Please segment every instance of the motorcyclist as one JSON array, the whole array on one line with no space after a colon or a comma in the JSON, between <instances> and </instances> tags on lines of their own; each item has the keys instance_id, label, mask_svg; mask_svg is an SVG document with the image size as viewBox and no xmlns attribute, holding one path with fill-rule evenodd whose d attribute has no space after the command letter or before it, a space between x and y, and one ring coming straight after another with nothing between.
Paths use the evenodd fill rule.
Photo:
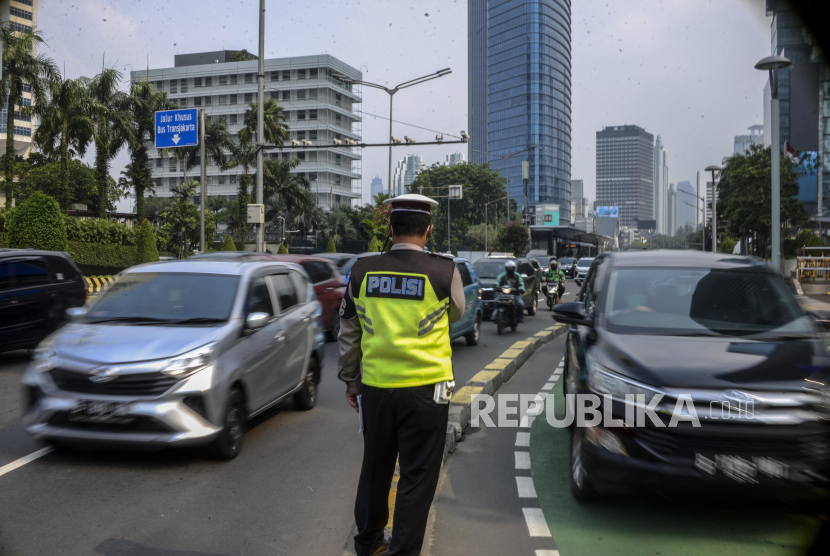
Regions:
<instances>
[{"instance_id":1,"label":"motorcyclist","mask_svg":"<svg viewBox=\"0 0 830 556\"><path fill-rule=\"evenodd\" d=\"M525 293L525 285L522 276L516 271L517 267L516 263L509 259L505 264L505 272L501 273L497 278L497 287L500 288L506 286L519 291L519 294L514 296L516 309L518 313L517 318L519 323L523 322L523 318L525 306L521 294Z\"/></svg>"},{"instance_id":2,"label":"motorcyclist","mask_svg":"<svg viewBox=\"0 0 830 556\"><path fill-rule=\"evenodd\" d=\"M559 285L558 296L561 299L564 294L565 288L565 274L558 267L558 261L554 259L551 259L549 269L544 273L543 280L549 283L555 283Z\"/></svg>"}]
</instances>

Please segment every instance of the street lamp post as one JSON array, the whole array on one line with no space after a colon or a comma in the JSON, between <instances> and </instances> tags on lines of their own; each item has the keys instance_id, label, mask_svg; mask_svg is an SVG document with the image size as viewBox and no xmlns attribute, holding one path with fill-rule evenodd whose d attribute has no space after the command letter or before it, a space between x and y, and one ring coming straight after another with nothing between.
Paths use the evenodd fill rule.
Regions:
<instances>
[{"instance_id":1,"label":"street lamp post","mask_svg":"<svg viewBox=\"0 0 830 556\"><path fill-rule=\"evenodd\" d=\"M379 89L385 91L390 97L389 135L390 139L388 167L388 191L390 198L392 194L391 172L392 156L391 138L393 135L393 97L399 90L423 83L427 81L439 78L452 73L451 68L445 68L434 73L427 75L399 84L393 88L389 88L379 84L353 79L343 74L335 73L334 77L340 80Z\"/></svg>"},{"instance_id":2,"label":"street lamp post","mask_svg":"<svg viewBox=\"0 0 830 556\"><path fill-rule=\"evenodd\" d=\"M769 72L769 76L771 92L771 200L772 207L771 224L771 262L773 269L778 273L781 269L780 234L780 135L778 84L778 70L791 66L791 61L783 56L770 56L761 60L755 65L756 69Z\"/></svg>"},{"instance_id":3,"label":"street lamp post","mask_svg":"<svg viewBox=\"0 0 830 556\"><path fill-rule=\"evenodd\" d=\"M264 40L265 0L260 0L259 7L259 22L258 67L257 76L258 82L257 105L257 140L256 163L257 169L256 194L257 204L264 205L264 160L263 156L264 138L264 59L265 55ZM264 252L264 223L257 223L256 252Z\"/></svg>"},{"instance_id":4,"label":"street lamp post","mask_svg":"<svg viewBox=\"0 0 830 556\"><path fill-rule=\"evenodd\" d=\"M717 252L717 217L716 202L717 192L715 180L715 173L720 171L722 168L716 165L711 165L704 169L706 171L710 171L712 175L712 251L713 253Z\"/></svg>"},{"instance_id":5,"label":"street lamp post","mask_svg":"<svg viewBox=\"0 0 830 556\"><path fill-rule=\"evenodd\" d=\"M510 216L509 218L509 188L510 184L509 171L509 159L518 154L533 150L537 148L539 145L538 143L531 147L510 153L506 155L486 151L474 150L475 153L486 154L502 158L505 163L505 171L508 182L508 194L506 198L506 221L509 225Z\"/></svg>"}]
</instances>

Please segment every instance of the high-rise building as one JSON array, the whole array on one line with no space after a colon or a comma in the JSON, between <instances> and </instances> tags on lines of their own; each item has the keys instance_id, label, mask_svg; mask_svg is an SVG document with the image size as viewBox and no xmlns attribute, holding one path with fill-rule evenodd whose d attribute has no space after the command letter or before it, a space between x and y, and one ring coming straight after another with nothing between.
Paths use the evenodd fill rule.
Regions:
<instances>
[{"instance_id":1,"label":"high-rise building","mask_svg":"<svg viewBox=\"0 0 830 556\"><path fill-rule=\"evenodd\" d=\"M703 224L705 226L711 223L712 213L712 191L711 172L704 171L697 171L697 191L699 196L705 198L705 203L703 209L704 220Z\"/></svg>"},{"instance_id":2,"label":"high-rise building","mask_svg":"<svg viewBox=\"0 0 830 556\"><path fill-rule=\"evenodd\" d=\"M639 220L653 220L654 204L654 136L634 124L621 126L605 127L596 134L596 172L597 206L615 206L619 208L620 226L636 228Z\"/></svg>"},{"instance_id":3,"label":"high-rise building","mask_svg":"<svg viewBox=\"0 0 830 556\"><path fill-rule=\"evenodd\" d=\"M756 144L760 146L764 146L765 137L763 125L753 125L748 128L751 134L745 135L736 135L734 138L734 154L739 154L744 155L748 152L751 145Z\"/></svg>"},{"instance_id":4,"label":"high-rise building","mask_svg":"<svg viewBox=\"0 0 830 556\"><path fill-rule=\"evenodd\" d=\"M654 216L657 226L656 233L661 234L671 234L668 220L669 216L668 196L669 178L668 173L667 152L660 136L658 135L655 140L654 153Z\"/></svg>"},{"instance_id":5,"label":"high-rise building","mask_svg":"<svg viewBox=\"0 0 830 556\"><path fill-rule=\"evenodd\" d=\"M370 187L371 195L370 203L374 201L372 200L379 194L384 192L383 181L377 174L376 177L372 179Z\"/></svg>"},{"instance_id":6,"label":"high-rise building","mask_svg":"<svg viewBox=\"0 0 830 556\"><path fill-rule=\"evenodd\" d=\"M320 147L347 138L361 142L361 99L358 87L337 79L334 74L342 74L357 80L362 79L362 73L329 55L265 59L265 100L275 100L283 107L290 132L287 142L308 140L312 144L302 149L266 150L266 156L275 159L297 158L301 162L292 172L305 174L317 196L318 204L324 208L339 204L348 204L361 197L361 155L355 147ZM249 105L257 100L257 60L234 62L230 60L236 51L222 51L175 55L174 68L149 69L149 79L158 89L166 91L169 98L183 108L203 108L207 118L224 118L235 141L243 126L244 114ZM172 196L171 188L183 179L183 168L173 157L164 158L152 148L150 153L156 194L162 197ZM207 194L232 198L236 195L241 168L222 169L208 160L207 171ZM148 78L146 71L131 71L131 81L141 81ZM200 180L199 169L189 169L188 179Z\"/></svg>"},{"instance_id":7,"label":"high-rise building","mask_svg":"<svg viewBox=\"0 0 830 556\"><path fill-rule=\"evenodd\" d=\"M670 184L667 191L667 199L666 222L667 234L671 236L675 235L677 226L676 221L677 195L674 184Z\"/></svg>"},{"instance_id":8,"label":"high-rise building","mask_svg":"<svg viewBox=\"0 0 830 556\"><path fill-rule=\"evenodd\" d=\"M37 26L37 14L38 0L15 0L11 2L0 2L0 25L8 25L14 30L21 32L28 32ZM17 114L14 119L13 135L16 154L23 157L28 157L32 149L32 134L33 130L32 117ZM8 130L7 125L8 107L3 105L0 109L0 153L5 153ZM20 106L31 106L32 102L31 91L24 85ZM5 202L5 194L0 195L1 202ZM0 57L2 54L2 46L0 46Z\"/></svg>"},{"instance_id":9,"label":"high-rise building","mask_svg":"<svg viewBox=\"0 0 830 556\"><path fill-rule=\"evenodd\" d=\"M697 198L696 190L689 181L681 181L677 183L676 190L677 194L676 199L676 220L675 229L689 225L695 230L699 222L700 206L700 202Z\"/></svg>"},{"instance_id":10,"label":"high-rise building","mask_svg":"<svg viewBox=\"0 0 830 556\"><path fill-rule=\"evenodd\" d=\"M817 197L815 206L827 213L830 208L830 150L830 126L826 122L830 121L830 103L827 95L830 90L830 63L818 43L788 0L766 0L766 16L772 16L771 29L771 54L784 56L791 61L792 65L779 71L778 97L780 102L779 125L780 149L787 143L797 151L816 153L816 158L820 163L817 168ZM770 85L768 81L764 91L765 120L764 125L765 142L771 142ZM802 200L809 210L813 210L808 203Z\"/></svg>"},{"instance_id":11,"label":"high-rise building","mask_svg":"<svg viewBox=\"0 0 830 556\"><path fill-rule=\"evenodd\" d=\"M406 188L414 181L419 173L425 166L421 156L416 154L411 154L406 156L398 162L393 174L392 187L393 196L401 195L407 192Z\"/></svg>"},{"instance_id":12,"label":"high-rise building","mask_svg":"<svg viewBox=\"0 0 830 556\"><path fill-rule=\"evenodd\" d=\"M466 158L465 154L460 152L452 153L447 154L445 159L444 166L450 166L466 162Z\"/></svg>"},{"instance_id":13,"label":"high-rise building","mask_svg":"<svg viewBox=\"0 0 830 556\"><path fill-rule=\"evenodd\" d=\"M526 205L520 160L529 159L528 204L559 204L561 221L570 221L571 126L571 0L468 0L468 127L470 131L469 160L480 163L487 162L507 178L509 195L521 206ZM482 153L507 154L529 148L538 145L536 149L512 158L508 161Z\"/></svg>"}]
</instances>

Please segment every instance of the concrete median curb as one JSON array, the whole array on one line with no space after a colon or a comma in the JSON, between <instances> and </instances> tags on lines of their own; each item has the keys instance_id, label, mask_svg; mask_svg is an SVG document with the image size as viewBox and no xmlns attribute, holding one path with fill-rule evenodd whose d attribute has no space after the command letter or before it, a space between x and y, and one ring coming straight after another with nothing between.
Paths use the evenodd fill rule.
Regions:
<instances>
[{"instance_id":1,"label":"concrete median curb","mask_svg":"<svg viewBox=\"0 0 830 556\"><path fill-rule=\"evenodd\" d=\"M479 394L494 395L497 390L514 375L517 371L530 357L537 350L557 337L567 332L567 324L557 324L533 335L527 339L516 342L502 354L469 380L465 386L456 391L450 403L449 416L449 422L447 430L447 441L444 454L445 458L455 450L455 446L462 438L470 422L472 399Z\"/></svg>"}]
</instances>

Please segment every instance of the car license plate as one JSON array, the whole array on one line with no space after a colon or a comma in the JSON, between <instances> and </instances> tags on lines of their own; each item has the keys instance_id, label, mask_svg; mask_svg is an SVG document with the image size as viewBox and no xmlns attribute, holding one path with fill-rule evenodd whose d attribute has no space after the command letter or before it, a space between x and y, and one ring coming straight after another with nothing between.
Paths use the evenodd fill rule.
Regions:
<instances>
[{"instance_id":1,"label":"car license plate","mask_svg":"<svg viewBox=\"0 0 830 556\"><path fill-rule=\"evenodd\" d=\"M759 474L774 478L788 478L789 472L789 466L771 458L758 456L745 457L726 455L715 455L710 457L700 454L695 454L695 467L710 475L714 475L719 471L728 477L739 482L756 483Z\"/></svg>"},{"instance_id":2,"label":"car license plate","mask_svg":"<svg viewBox=\"0 0 830 556\"><path fill-rule=\"evenodd\" d=\"M81 400L76 405L70 415L70 420L103 422L110 421L117 421L127 414L127 403L92 400Z\"/></svg>"}]
</instances>

